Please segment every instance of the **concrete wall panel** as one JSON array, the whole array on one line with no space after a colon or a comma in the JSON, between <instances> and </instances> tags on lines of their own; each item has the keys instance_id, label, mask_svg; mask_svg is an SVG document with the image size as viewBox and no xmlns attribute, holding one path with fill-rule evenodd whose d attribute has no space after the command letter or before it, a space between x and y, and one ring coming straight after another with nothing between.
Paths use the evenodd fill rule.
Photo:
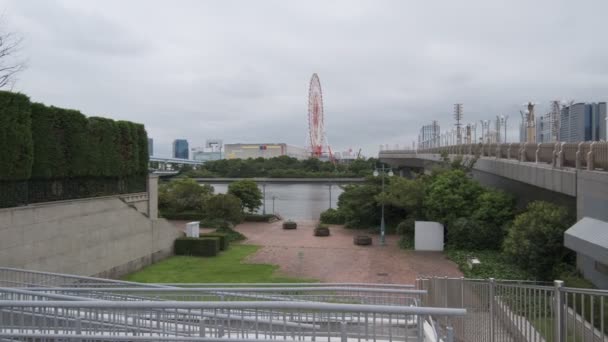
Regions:
<instances>
[{"instance_id":1,"label":"concrete wall panel","mask_svg":"<svg viewBox=\"0 0 608 342\"><path fill-rule=\"evenodd\" d=\"M178 231L164 219L152 220L139 210L149 206L132 203L128 204L115 196L98 198L58 202L7 209L0 209L0 265L52 272L71 273L81 275L99 275L117 277L142 267L154 261L171 255L174 240L178 235Z\"/></svg>"}]
</instances>

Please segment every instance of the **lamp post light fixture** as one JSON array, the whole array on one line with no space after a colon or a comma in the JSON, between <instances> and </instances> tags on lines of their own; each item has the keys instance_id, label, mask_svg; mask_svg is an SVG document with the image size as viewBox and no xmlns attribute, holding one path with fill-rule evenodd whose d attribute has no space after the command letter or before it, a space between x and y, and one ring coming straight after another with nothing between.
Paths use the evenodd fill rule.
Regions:
<instances>
[{"instance_id":1,"label":"lamp post light fixture","mask_svg":"<svg viewBox=\"0 0 608 342\"><path fill-rule=\"evenodd\" d=\"M377 176L381 175L382 183L382 193L384 193L385 184L384 177L385 173L390 177L394 176L393 172L391 168L386 168L384 164L382 164L381 168L375 168L373 175L375 177L379 177ZM380 228L381 238L380 243L383 247L384 246L386 245L385 238L385 228L384 207L384 203L383 201L381 208L381 224Z\"/></svg>"},{"instance_id":2,"label":"lamp post light fixture","mask_svg":"<svg viewBox=\"0 0 608 342\"><path fill-rule=\"evenodd\" d=\"M275 215L275 201L276 197L274 194L272 197L272 214Z\"/></svg>"}]
</instances>

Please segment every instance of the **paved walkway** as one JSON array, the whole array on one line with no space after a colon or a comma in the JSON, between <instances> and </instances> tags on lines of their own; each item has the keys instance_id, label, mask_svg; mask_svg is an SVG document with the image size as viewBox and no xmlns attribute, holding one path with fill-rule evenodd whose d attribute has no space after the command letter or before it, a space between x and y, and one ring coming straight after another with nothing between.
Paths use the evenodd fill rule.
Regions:
<instances>
[{"instance_id":1,"label":"paved walkway","mask_svg":"<svg viewBox=\"0 0 608 342\"><path fill-rule=\"evenodd\" d=\"M462 276L456 264L448 260L442 253L405 251L398 248L398 236L387 236L387 246L379 246L379 236L373 235L373 246L354 246L353 237L362 232L335 226L331 227L331 237L314 237L313 232L315 221L299 221L297 230L282 230L282 222L266 223L244 223L235 228L249 238L243 243L248 243L263 246L258 252L248 258L247 262L258 263L267 263L279 265L281 273L288 276L316 279L327 282L413 283L418 275L430 275L458 277Z\"/></svg>"}]
</instances>

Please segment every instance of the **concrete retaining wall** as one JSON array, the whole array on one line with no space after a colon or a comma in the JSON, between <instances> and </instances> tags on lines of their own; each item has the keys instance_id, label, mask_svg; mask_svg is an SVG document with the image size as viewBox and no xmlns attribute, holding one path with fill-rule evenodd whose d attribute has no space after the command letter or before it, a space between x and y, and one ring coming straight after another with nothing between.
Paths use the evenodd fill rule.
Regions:
<instances>
[{"instance_id":1,"label":"concrete retaining wall","mask_svg":"<svg viewBox=\"0 0 608 342\"><path fill-rule=\"evenodd\" d=\"M169 223L162 219L150 219L135 206L130 205L117 197L101 197L79 200L47 203L15 208L0 209L0 265L3 266L80 275L95 275L109 277L119 277L172 254L173 241L178 235L177 230Z\"/></svg>"}]
</instances>

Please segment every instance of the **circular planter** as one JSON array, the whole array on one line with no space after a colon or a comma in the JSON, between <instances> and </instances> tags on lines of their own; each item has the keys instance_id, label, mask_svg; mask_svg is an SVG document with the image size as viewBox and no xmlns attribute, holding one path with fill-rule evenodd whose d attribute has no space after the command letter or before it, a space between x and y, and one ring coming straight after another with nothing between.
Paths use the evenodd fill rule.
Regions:
<instances>
[{"instance_id":1,"label":"circular planter","mask_svg":"<svg viewBox=\"0 0 608 342\"><path fill-rule=\"evenodd\" d=\"M370 236L362 235L357 235L359 236L355 236L353 241L355 245L365 246L373 244L372 243L372 239Z\"/></svg>"},{"instance_id":2,"label":"circular planter","mask_svg":"<svg viewBox=\"0 0 608 342\"><path fill-rule=\"evenodd\" d=\"M330 234L329 228L327 227L318 227L314 229L314 236L321 236L319 237L329 236Z\"/></svg>"},{"instance_id":3,"label":"circular planter","mask_svg":"<svg viewBox=\"0 0 608 342\"><path fill-rule=\"evenodd\" d=\"M282 224L283 229L289 230L292 229L296 229L297 227L297 223L292 221L287 221Z\"/></svg>"}]
</instances>

